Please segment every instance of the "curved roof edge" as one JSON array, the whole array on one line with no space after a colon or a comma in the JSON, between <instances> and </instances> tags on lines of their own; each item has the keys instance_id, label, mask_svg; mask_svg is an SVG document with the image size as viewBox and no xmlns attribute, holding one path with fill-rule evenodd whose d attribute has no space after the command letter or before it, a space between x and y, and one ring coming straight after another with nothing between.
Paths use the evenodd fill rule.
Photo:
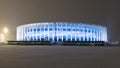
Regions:
<instances>
[{"instance_id":1,"label":"curved roof edge","mask_svg":"<svg viewBox=\"0 0 120 68\"><path fill-rule=\"evenodd\" d=\"M94 24L82 22L39 22L37 23L33 23L23 24L16 27L18 28L22 26L35 24L44 23L66 23L79 24L83 24L87 25L96 26L108 29L106 27L106 26Z\"/></svg>"}]
</instances>

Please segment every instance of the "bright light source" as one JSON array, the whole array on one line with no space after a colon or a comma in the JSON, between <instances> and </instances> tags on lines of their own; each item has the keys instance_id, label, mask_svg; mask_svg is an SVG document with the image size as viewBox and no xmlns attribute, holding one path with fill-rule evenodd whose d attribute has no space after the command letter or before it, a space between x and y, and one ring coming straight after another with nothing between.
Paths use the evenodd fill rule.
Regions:
<instances>
[{"instance_id":1,"label":"bright light source","mask_svg":"<svg viewBox=\"0 0 120 68\"><path fill-rule=\"evenodd\" d=\"M4 34L2 34L0 35L1 39L4 39Z\"/></svg>"},{"instance_id":2,"label":"bright light source","mask_svg":"<svg viewBox=\"0 0 120 68\"><path fill-rule=\"evenodd\" d=\"M0 42L5 42L5 38L4 34L0 34Z\"/></svg>"},{"instance_id":3,"label":"bright light source","mask_svg":"<svg viewBox=\"0 0 120 68\"><path fill-rule=\"evenodd\" d=\"M9 29L5 28L3 29L4 33L7 33L9 31L7 30Z\"/></svg>"}]
</instances>

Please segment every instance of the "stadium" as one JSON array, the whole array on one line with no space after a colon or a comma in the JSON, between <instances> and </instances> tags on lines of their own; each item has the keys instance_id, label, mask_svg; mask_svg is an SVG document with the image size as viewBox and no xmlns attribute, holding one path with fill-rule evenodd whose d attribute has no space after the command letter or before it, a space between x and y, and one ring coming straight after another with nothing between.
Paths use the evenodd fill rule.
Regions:
<instances>
[{"instance_id":1,"label":"stadium","mask_svg":"<svg viewBox=\"0 0 120 68\"><path fill-rule=\"evenodd\" d=\"M107 28L103 26L99 25L88 24L75 22L44 22L40 23L36 23L21 25L17 27L17 38L16 36L17 41L41 41L45 40L53 42L58 41L106 41L104 42L108 41L107 38Z\"/></svg>"}]
</instances>

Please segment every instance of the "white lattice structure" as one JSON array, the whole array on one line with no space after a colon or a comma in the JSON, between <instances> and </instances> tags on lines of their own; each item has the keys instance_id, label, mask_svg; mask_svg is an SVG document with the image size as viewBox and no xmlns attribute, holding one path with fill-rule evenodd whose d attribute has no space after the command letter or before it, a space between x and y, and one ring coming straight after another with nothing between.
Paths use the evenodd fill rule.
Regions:
<instances>
[{"instance_id":1,"label":"white lattice structure","mask_svg":"<svg viewBox=\"0 0 120 68\"><path fill-rule=\"evenodd\" d=\"M23 25L17 27L17 41L38 41L45 40L54 41L52 42L57 41L64 41L64 40L66 41L70 40L68 41L78 41L76 40L81 41L107 41L107 28L102 26L87 24L82 23L68 22L45 22L41 23L35 23Z\"/></svg>"}]
</instances>

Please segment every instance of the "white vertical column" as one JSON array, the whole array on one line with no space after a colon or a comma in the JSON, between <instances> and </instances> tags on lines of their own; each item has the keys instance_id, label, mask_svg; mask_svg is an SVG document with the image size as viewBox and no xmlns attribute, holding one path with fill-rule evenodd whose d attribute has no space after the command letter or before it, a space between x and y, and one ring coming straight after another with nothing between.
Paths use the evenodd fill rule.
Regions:
<instances>
[{"instance_id":1,"label":"white vertical column","mask_svg":"<svg viewBox=\"0 0 120 68\"><path fill-rule=\"evenodd\" d=\"M90 41L92 41L92 29L90 27Z\"/></svg>"},{"instance_id":2,"label":"white vertical column","mask_svg":"<svg viewBox=\"0 0 120 68\"><path fill-rule=\"evenodd\" d=\"M34 28L33 23L31 27L32 29L31 33L32 35L32 40L34 40L34 36L33 38L34 34Z\"/></svg>"},{"instance_id":3,"label":"white vertical column","mask_svg":"<svg viewBox=\"0 0 120 68\"><path fill-rule=\"evenodd\" d=\"M31 42L32 31L31 33L31 28L32 28L30 24L29 29L30 30L29 33L30 40Z\"/></svg>"},{"instance_id":4,"label":"white vertical column","mask_svg":"<svg viewBox=\"0 0 120 68\"><path fill-rule=\"evenodd\" d=\"M29 36L30 38L29 34L30 34L28 31L30 31L29 28L29 24L27 27L27 35L28 36L27 38L28 42L30 39Z\"/></svg>"},{"instance_id":5,"label":"white vertical column","mask_svg":"<svg viewBox=\"0 0 120 68\"><path fill-rule=\"evenodd\" d=\"M32 24L32 40L34 40L34 24Z\"/></svg>"},{"instance_id":6,"label":"white vertical column","mask_svg":"<svg viewBox=\"0 0 120 68\"><path fill-rule=\"evenodd\" d=\"M43 35L44 37L43 38L45 39L45 26L46 25L42 24L43 26L44 31L43 29Z\"/></svg>"},{"instance_id":7,"label":"white vertical column","mask_svg":"<svg viewBox=\"0 0 120 68\"><path fill-rule=\"evenodd\" d=\"M24 40L24 25L22 28L23 35L22 39Z\"/></svg>"},{"instance_id":8,"label":"white vertical column","mask_svg":"<svg viewBox=\"0 0 120 68\"><path fill-rule=\"evenodd\" d=\"M85 26L83 29L83 41L85 41Z\"/></svg>"},{"instance_id":9,"label":"white vertical column","mask_svg":"<svg viewBox=\"0 0 120 68\"><path fill-rule=\"evenodd\" d=\"M88 37L88 30L89 30L87 26L86 28L86 36L87 40L86 38L87 42L89 40Z\"/></svg>"},{"instance_id":10,"label":"white vertical column","mask_svg":"<svg viewBox=\"0 0 120 68\"><path fill-rule=\"evenodd\" d=\"M41 42L41 24L39 24L39 27L38 25L40 32L39 34L38 34Z\"/></svg>"},{"instance_id":11,"label":"white vertical column","mask_svg":"<svg viewBox=\"0 0 120 68\"><path fill-rule=\"evenodd\" d=\"M37 24L35 24L35 30L36 28L35 35L35 39L38 40L37 37Z\"/></svg>"},{"instance_id":12,"label":"white vertical column","mask_svg":"<svg viewBox=\"0 0 120 68\"><path fill-rule=\"evenodd\" d=\"M100 29L99 27L98 34L98 41L100 41Z\"/></svg>"},{"instance_id":13,"label":"white vertical column","mask_svg":"<svg viewBox=\"0 0 120 68\"><path fill-rule=\"evenodd\" d=\"M98 37L99 33L98 35L99 29L97 27L97 41L99 41L99 35Z\"/></svg>"},{"instance_id":14,"label":"white vertical column","mask_svg":"<svg viewBox=\"0 0 120 68\"><path fill-rule=\"evenodd\" d=\"M20 31L17 27L16 31L17 33L17 37L16 39L18 42L19 38L19 31Z\"/></svg>"},{"instance_id":15,"label":"white vertical column","mask_svg":"<svg viewBox=\"0 0 120 68\"><path fill-rule=\"evenodd\" d=\"M108 41L107 36L107 27L105 30L105 41Z\"/></svg>"},{"instance_id":16,"label":"white vertical column","mask_svg":"<svg viewBox=\"0 0 120 68\"><path fill-rule=\"evenodd\" d=\"M49 38L50 40L49 33L50 35L49 27L49 23L47 29L48 27L48 39L50 42Z\"/></svg>"}]
</instances>

